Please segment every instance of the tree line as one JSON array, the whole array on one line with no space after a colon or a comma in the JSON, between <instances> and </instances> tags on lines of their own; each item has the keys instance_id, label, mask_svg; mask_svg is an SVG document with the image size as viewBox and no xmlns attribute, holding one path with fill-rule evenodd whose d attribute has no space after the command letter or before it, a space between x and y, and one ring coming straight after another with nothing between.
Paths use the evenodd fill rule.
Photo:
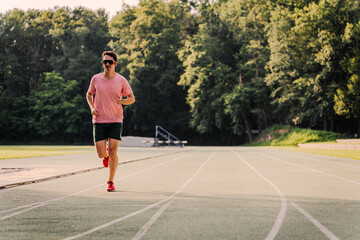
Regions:
<instances>
[{"instance_id":1,"label":"tree line","mask_svg":"<svg viewBox=\"0 0 360 240\"><path fill-rule=\"evenodd\" d=\"M251 130L261 130L273 124L287 124L302 127L332 131L348 134L360 133L360 48L358 43L360 35L359 1L351 0L190 0L141 0L137 6L132 7L124 5L111 20L104 9L93 11L83 7L73 9L66 7L57 7L47 10L23 10L16 9L0 14L0 143L88 143L92 141L91 115L85 99L85 95L92 75L102 71L101 54L104 50L114 50L118 55L118 66L116 70L128 79L136 97L136 103L125 108L125 135L154 136L155 125L160 125L181 138L197 144L233 144L242 143L245 135L251 142L253 138Z\"/></svg>"}]
</instances>

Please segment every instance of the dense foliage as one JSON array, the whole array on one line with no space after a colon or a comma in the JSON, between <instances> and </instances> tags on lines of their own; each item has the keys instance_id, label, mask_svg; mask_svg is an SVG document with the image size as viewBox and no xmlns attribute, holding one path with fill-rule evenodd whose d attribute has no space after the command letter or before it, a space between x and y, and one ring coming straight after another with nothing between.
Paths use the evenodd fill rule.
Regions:
<instances>
[{"instance_id":1,"label":"dense foliage","mask_svg":"<svg viewBox=\"0 0 360 240\"><path fill-rule=\"evenodd\" d=\"M276 125L278 124L272 126L265 129L253 143L248 145L259 146L296 146L301 143L322 142L333 142L340 137L339 133L317 130L305 129L294 127L287 125Z\"/></svg>"},{"instance_id":2,"label":"dense foliage","mask_svg":"<svg viewBox=\"0 0 360 240\"><path fill-rule=\"evenodd\" d=\"M123 6L111 20L103 9L93 11L83 7L74 8L58 7L44 11L34 10L23 11L16 9L0 14L0 143L90 143L92 139L91 115L84 97L91 77L102 70L101 53L105 50L113 50L119 55L118 71L130 81L137 103L125 108L125 135L153 136L155 125L160 125L181 138L197 144L234 144L253 139L252 130L261 130L273 124L290 124L294 126L337 132L343 134L360 133L360 19L358 1L350 0L289 0L276 1L254 0L142 0L137 7Z\"/></svg>"}]
</instances>

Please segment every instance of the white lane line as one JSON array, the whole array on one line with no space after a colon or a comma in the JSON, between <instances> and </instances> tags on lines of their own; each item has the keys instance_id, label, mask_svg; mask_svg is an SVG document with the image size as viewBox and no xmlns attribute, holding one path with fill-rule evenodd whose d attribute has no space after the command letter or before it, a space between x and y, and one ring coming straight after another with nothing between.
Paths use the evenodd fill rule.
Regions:
<instances>
[{"instance_id":1,"label":"white lane line","mask_svg":"<svg viewBox=\"0 0 360 240\"><path fill-rule=\"evenodd\" d=\"M1 210L0 213L4 213L13 211L24 208L29 207L40 204L38 203L32 203L30 204L21 206L10 209L5 210Z\"/></svg>"},{"instance_id":2,"label":"white lane line","mask_svg":"<svg viewBox=\"0 0 360 240\"><path fill-rule=\"evenodd\" d=\"M98 184L98 185L88 188L78 192L56 198L40 202L30 204L6 210L0 211L0 213L3 213L13 211L24 208L29 207L27 209L1 217L0 220L1 221L12 217L29 211L37 208L51 203L57 201L70 197L74 196L87 191L106 185L107 184ZM167 164L192 155L196 153L192 153L187 155L170 160L150 167L117 179L115 179L115 181L122 180L135 175L140 174L151 169Z\"/></svg>"},{"instance_id":3,"label":"white lane line","mask_svg":"<svg viewBox=\"0 0 360 240\"><path fill-rule=\"evenodd\" d=\"M140 230L131 240L140 240L145 234L148 230L155 222L167 208L173 201L174 200L171 200L162 205L162 206L151 218Z\"/></svg>"},{"instance_id":4,"label":"white lane line","mask_svg":"<svg viewBox=\"0 0 360 240\"><path fill-rule=\"evenodd\" d=\"M0 214L3 213L9 212L24 208L31 207L35 205L39 205L43 206L43 203L47 203L59 200L75 195L88 191L101 186L105 185L107 184L100 184L93 187L71 194L53 199L48 200L40 202L33 203L21 206L16 207L11 209L3 210L0 211ZM121 178L115 179L115 181L124 179L131 176L141 173L143 172L141 170L140 172L136 172L134 173ZM154 167L157 167L163 164L167 164L168 162L164 162L164 163L157 165L155 165L149 168L142 170L145 171L146 171ZM150 156L153 157L160 157L165 155L157 155L155 156ZM173 161L178 160L178 158L174 159L169 161L169 162ZM0 222L2 220L4 220L0 218ZM192 154L188 154L190 155L194 154L193 152ZM136 161L132 160L130 160L134 162Z\"/></svg>"},{"instance_id":5,"label":"white lane line","mask_svg":"<svg viewBox=\"0 0 360 240\"><path fill-rule=\"evenodd\" d=\"M30 207L30 208L14 214L11 214L11 216L14 216L19 214L30 210L41 206L49 204L49 203L64 199L65 198L80 194L81 193L88 191L101 186L106 185L102 183L92 187L85 189L81 191L77 192L67 195L52 199L46 200L47 201L38 202L30 204L17 207L11 209L5 210L0 211L0 213L10 212L13 211L24 208ZM1 221L9 217L7 216L0 218ZM34 206L36 207L33 207Z\"/></svg>"},{"instance_id":6,"label":"white lane line","mask_svg":"<svg viewBox=\"0 0 360 240\"><path fill-rule=\"evenodd\" d=\"M125 220L133 216L137 215L168 201L172 199L180 193L188 184L192 182L209 160L214 156L217 151L215 151L199 168L192 177L185 182L177 191L170 196L146 207L137 211L131 213L127 215L109 222L79 234L62 239L65 240L70 240L82 237L90 234L107 227ZM151 223L150 221L149 226L151 226L152 222ZM165 204L166 208L169 205Z\"/></svg>"},{"instance_id":7,"label":"white lane line","mask_svg":"<svg viewBox=\"0 0 360 240\"><path fill-rule=\"evenodd\" d=\"M240 159L249 167L261 178L271 186L277 193L278 194L281 201L281 207L279 213L275 222L271 230L265 239L266 240L271 240L275 238L279 231L282 225L286 215L287 209L287 201L284 195L279 188L264 176L259 172L250 164L242 157L236 152L232 149L233 153Z\"/></svg>"},{"instance_id":8,"label":"white lane line","mask_svg":"<svg viewBox=\"0 0 360 240\"><path fill-rule=\"evenodd\" d=\"M292 201L292 205L302 214L310 221L321 231L330 239L333 240L339 240L341 239L336 236L324 226L307 212L303 209L293 202Z\"/></svg>"},{"instance_id":9,"label":"white lane line","mask_svg":"<svg viewBox=\"0 0 360 240\"><path fill-rule=\"evenodd\" d=\"M173 202L174 198L163 205L152 217L140 230L132 239L133 240L140 240L145 234L148 230L155 222L167 208L172 202ZM209 158L203 165L205 165L213 156L217 151L210 157ZM200 171L201 169L199 169L197 173L194 173L197 175ZM202 166L200 167L202 168Z\"/></svg>"},{"instance_id":10,"label":"white lane line","mask_svg":"<svg viewBox=\"0 0 360 240\"><path fill-rule=\"evenodd\" d=\"M29 211L37 208L51 203L57 201L85 192L106 184L100 184L75 193L52 199L47 200L42 202L39 202L11 209L7 210L8 213L8 211L17 210L23 208L29 207L29 208L1 217L0 220L1 221L12 217Z\"/></svg>"},{"instance_id":11,"label":"white lane line","mask_svg":"<svg viewBox=\"0 0 360 240\"><path fill-rule=\"evenodd\" d=\"M300 168L306 169L306 170L317 173L330 177L338 179L351 183L355 184L360 185L360 182L355 181L350 179L345 178L335 175L330 174L317 170L310 168L294 163L283 160L278 159L280 158L273 157L269 155L262 153L258 153L273 159L280 162L291 165L296 166Z\"/></svg>"},{"instance_id":12,"label":"white lane line","mask_svg":"<svg viewBox=\"0 0 360 240\"><path fill-rule=\"evenodd\" d=\"M63 173L58 175L50 176L44 178L14 183L3 185L0 186L0 190L3 191L16 187L23 186L36 183L40 183L43 182L60 178L67 177L75 175L98 170L105 168L102 166L100 167L90 168L69 172ZM127 164L139 161L141 161L153 158L172 154L180 152L181 151L175 151L177 152L164 153L166 154L151 155L146 157L138 158L131 160L120 162L117 164L120 165Z\"/></svg>"}]
</instances>

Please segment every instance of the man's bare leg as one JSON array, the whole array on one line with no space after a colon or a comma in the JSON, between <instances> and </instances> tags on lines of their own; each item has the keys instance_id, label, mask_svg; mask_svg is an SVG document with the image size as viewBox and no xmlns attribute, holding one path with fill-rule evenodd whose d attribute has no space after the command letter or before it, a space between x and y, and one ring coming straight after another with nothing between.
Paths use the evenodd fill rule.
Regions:
<instances>
[{"instance_id":1,"label":"man's bare leg","mask_svg":"<svg viewBox=\"0 0 360 240\"><path fill-rule=\"evenodd\" d=\"M113 179L114 179L118 164L118 158L117 154L118 146L120 141L115 139L111 139L110 137L109 142L109 157L110 155L109 164L109 181L111 181L112 183Z\"/></svg>"},{"instance_id":2,"label":"man's bare leg","mask_svg":"<svg viewBox=\"0 0 360 240\"><path fill-rule=\"evenodd\" d=\"M95 147L98 155L101 159L107 156L106 145L106 141L108 140L103 140L95 142Z\"/></svg>"}]
</instances>

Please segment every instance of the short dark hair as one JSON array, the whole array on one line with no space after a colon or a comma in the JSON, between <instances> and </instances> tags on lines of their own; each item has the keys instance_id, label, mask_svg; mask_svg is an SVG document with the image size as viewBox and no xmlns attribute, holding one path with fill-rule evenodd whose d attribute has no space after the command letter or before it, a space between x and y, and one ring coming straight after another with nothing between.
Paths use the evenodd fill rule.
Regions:
<instances>
[{"instance_id":1,"label":"short dark hair","mask_svg":"<svg viewBox=\"0 0 360 240\"><path fill-rule=\"evenodd\" d=\"M111 51L105 51L102 53L102 57L105 57L103 56L107 55L113 58L116 63L117 61L117 56L115 52Z\"/></svg>"}]
</instances>

